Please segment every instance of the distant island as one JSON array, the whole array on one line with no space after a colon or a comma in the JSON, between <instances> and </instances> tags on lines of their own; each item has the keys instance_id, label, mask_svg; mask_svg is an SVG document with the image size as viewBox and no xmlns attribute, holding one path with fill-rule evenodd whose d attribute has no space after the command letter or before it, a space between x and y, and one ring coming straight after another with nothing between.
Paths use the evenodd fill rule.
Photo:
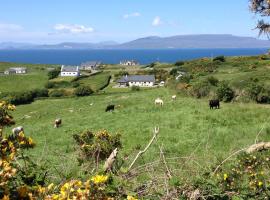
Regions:
<instances>
[{"instance_id":1,"label":"distant island","mask_svg":"<svg viewBox=\"0 0 270 200\"><path fill-rule=\"evenodd\" d=\"M42 45L22 43L16 43L10 42L0 43L0 49L173 49L196 48L270 48L270 40L263 40L251 37L236 36L228 34L202 34L200 35L182 35L167 37L150 36L150 37L141 38L128 42L119 44L119 43L113 41L109 41L97 43L80 43L68 42L56 44L46 44Z\"/></svg>"}]
</instances>

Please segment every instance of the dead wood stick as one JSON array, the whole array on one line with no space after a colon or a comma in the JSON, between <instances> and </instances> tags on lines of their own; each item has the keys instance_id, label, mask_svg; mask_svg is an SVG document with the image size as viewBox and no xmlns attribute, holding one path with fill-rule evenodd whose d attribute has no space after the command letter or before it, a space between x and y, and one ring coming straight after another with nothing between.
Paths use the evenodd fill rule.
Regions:
<instances>
[{"instance_id":1,"label":"dead wood stick","mask_svg":"<svg viewBox=\"0 0 270 200\"><path fill-rule=\"evenodd\" d=\"M163 162L165 166L166 170L166 174L169 179L173 178L172 177L171 172L168 166L165 158L164 153L161 146L159 146L160 151L160 155Z\"/></svg>"},{"instance_id":2,"label":"dead wood stick","mask_svg":"<svg viewBox=\"0 0 270 200\"><path fill-rule=\"evenodd\" d=\"M104 170L107 172L109 170L111 170L114 163L116 159L118 153L118 149L116 147L112 152L109 157L105 162L104 166Z\"/></svg>"},{"instance_id":3,"label":"dead wood stick","mask_svg":"<svg viewBox=\"0 0 270 200\"><path fill-rule=\"evenodd\" d=\"M136 156L132 163L130 165L128 169L129 172L139 157L146 152L156 138L159 132L159 127L155 127L153 136L149 143L148 144L145 148L144 150L140 151L139 152Z\"/></svg>"}]
</instances>

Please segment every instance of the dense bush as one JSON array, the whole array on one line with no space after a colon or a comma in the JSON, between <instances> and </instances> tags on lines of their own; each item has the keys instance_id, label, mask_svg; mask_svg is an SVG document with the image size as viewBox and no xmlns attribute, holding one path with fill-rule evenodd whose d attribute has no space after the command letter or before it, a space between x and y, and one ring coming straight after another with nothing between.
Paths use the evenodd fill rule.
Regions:
<instances>
[{"instance_id":1,"label":"dense bush","mask_svg":"<svg viewBox=\"0 0 270 200\"><path fill-rule=\"evenodd\" d=\"M175 76L178 74L179 69L180 68L176 67L172 69L171 68L170 75Z\"/></svg>"},{"instance_id":2,"label":"dense bush","mask_svg":"<svg viewBox=\"0 0 270 200\"><path fill-rule=\"evenodd\" d=\"M86 86L81 86L77 88L76 88L74 92L75 95L78 96L88 96L92 94L93 92L93 91L90 87Z\"/></svg>"},{"instance_id":3,"label":"dense bush","mask_svg":"<svg viewBox=\"0 0 270 200\"><path fill-rule=\"evenodd\" d=\"M185 64L185 62L183 61L177 61L175 64L175 66L181 66Z\"/></svg>"},{"instance_id":4,"label":"dense bush","mask_svg":"<svg viewBox=\"0 0 270 200\"><path fill-rule=\"evenodd\" d=\"M61 69L59 68L55 68L57 69L54 69L48 72L48 77L49 79L53 79L59 76L59 75L61 71Z\"/></svg>"},{"instance_id":5,"label":"dense bush","mask_svg":"<svg viewBox=\"0 0 270 200\"><path fill-rule=\"evenodd\" d=\"M118 134L113 135L108 132L108 131L104 130L96 133L94 133L90 131L86 131L82 133L78 134L74 134L73 137L76 143L79 147L79 155L78 160L81 165L85 162L87 162L97 164L97 162L103 161L109 157L112 152L115 148L120 148L121 146L120 135Z\"/></svg>"},{"instance_id":6,"label":"dense bush","mask_svg":"<svg viewBox=\"0 0 270 200\"><path fill-rule=\"evenodd\" d=\"M53 90L49 92L49 97L61 97L65 96L65 91L63 90Z\"/></svg>"},{"instance_id":7,"label":"dense bush","mask_svg":"<svg viewBox=\"0 0 270 200\"><path fill-rule=\"evenodd\" d=\"M201 98L209 95L210 91L210 87L209 83L205 81L200 81L202 82L198 82L192 85L190 92L191 95L196 97L197 98Z\"/></svg>"},{"instance_id":8,"label":"dense bush","mask_svg":"<svg viewBox=\"0 0 270 200\"><path fill-rule=\"evenodd\" d=\"M131 88L131 91L139 91L140 89L140 87L138 86L133 85Z\"/></svg>"},{"instance_id":9,"label":"dense bush","mask_svg":"<svg viewBox=\"0 0 270 200\"><path fill-rule=\"evenodd\" d=\"M221 100L225 102L229 102L233 99L235 94L234 92L229 86L228 82L223 81L218 84L217 93L217 95L220 101Z\"/></svg>"},{"instance_id":10,"label":"dense bush","mask_svg":"<svg viewBox=\"0 0 270 200\"><path fill-rule=\"evenodd\" d=\"M46 88L42 89L36 89L32 91L33 98L44 97L48 97L48 93L49 93L48 89L44 89Z\"/></svg>"},{"instance_id":11,"label":"dense bush","mask_svg":"<svg viewBox=\"0 0 270 200\"><path fill-rule=\"evenodd\" d=\"M18 105L23 104L27 104L33 102L34 99L33 94L31 91L26 91L28 92L22 92L14 93L10 94L9 98L9 102L12 104Z\"/></svg>"},{"instance_id":12,"label":"dense bush","mask_svg":"<svg viewBox=\"0 0 270 200\"><path fill-rule=\"evenodd\" d=\"M213 61L217 61L224 62L226 61L224 56L218 56L214 58Z\"/></svg>"}]
</instances>

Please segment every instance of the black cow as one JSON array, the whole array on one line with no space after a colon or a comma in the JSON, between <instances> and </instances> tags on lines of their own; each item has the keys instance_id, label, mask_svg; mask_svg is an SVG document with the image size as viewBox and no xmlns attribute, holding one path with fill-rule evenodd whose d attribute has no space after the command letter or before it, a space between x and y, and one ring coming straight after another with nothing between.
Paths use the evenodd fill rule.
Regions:
<instances>
[{"instance_id":1,"label":"black cow","mask_svg":"<svg viewBox=\"0 0 270 200\"><path fill-rule=\"evenodd\" d=\"M219 109L220 107L220 101L217 99L213 100L209 100L209 105L210 109L214 109L213 108Z\"/></svg>"},{"instance_id":2,"label":"black cow","mask_svg":"<svg viewBox=\"0 0 270 200\"><path fill-rule=\"evenodd\" d=\"M105 112L114 111L115 107L115 105L108 105L106 108Z\"/></svg>"}]
</instances>

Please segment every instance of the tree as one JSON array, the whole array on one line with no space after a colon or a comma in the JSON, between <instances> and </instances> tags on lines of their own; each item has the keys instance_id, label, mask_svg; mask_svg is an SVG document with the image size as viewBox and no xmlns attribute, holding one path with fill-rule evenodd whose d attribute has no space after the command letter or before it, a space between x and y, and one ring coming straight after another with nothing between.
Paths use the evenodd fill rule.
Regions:
<instances>
[{"instance_id":1,"label":"tree","mask_svg":"<svg viewBox=\"0 0 270 200\"><path fill-rule=\"evenodd\" d=\"M48 77L49 79L53 79L57 77L59 76L57 75L59 75L61 71L60 68L55 68L57 69L54 69L48 72Z\"/></svg>"},{"instance_id":2,"label":"tree","mask_svg":"<svg viewBox=\"0 0 270 200\"><path fill-rule=\"evenodd\" d=\"M270 1L268 0L250 0L250 7L251 11L255 13L256 14L260 15L262 17L266 17L270 16ZM270 33L270 26L269 22L265 22L264 20L259 20L256 28L259 29L259 34L266 34L268 37Z\"/></svg>"}]
</instances>

